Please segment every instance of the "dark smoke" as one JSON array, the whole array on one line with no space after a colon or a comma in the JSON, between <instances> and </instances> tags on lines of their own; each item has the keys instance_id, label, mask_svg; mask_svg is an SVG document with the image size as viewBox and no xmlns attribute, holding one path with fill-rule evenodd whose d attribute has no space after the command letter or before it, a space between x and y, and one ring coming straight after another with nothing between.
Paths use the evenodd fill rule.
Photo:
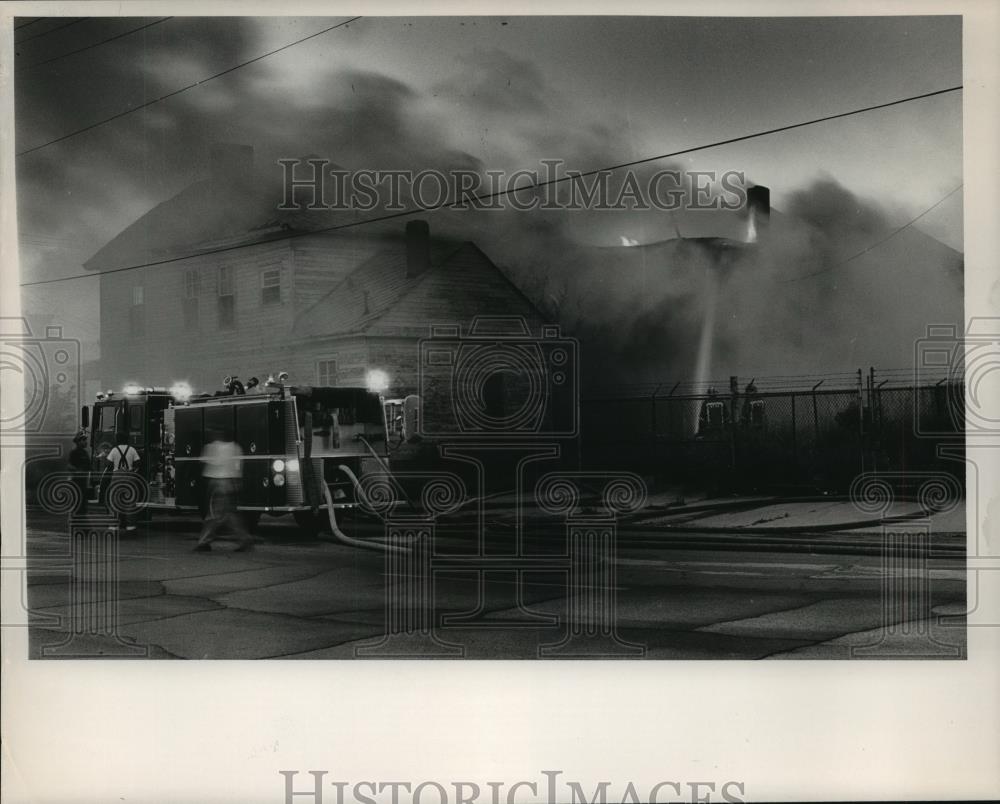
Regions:
<instances>
[{"instance_id":1,"label":"dark smoke","mask_svg":"<svg viewBox=\"0 0 1000 804\"><path fill-rule=\"evenodd\" d=\"M712 377L808 373L911 364L914 343L927 324L962 320L961 256L911 227L856 260L843 261L888 235L906 216L859 198L828 176L803 189L772 186L773 195L787 199L773 214L767 235L753 246L731 243L731 220L712 239L713 210L696 219L662 213L535 211L444 211L427 215L434 235L476 242L548 315L581 341L586 376L606 383L691 380L706 301L706 271L719 273L719 291ZM20 227L56 238L87 240L76 266L150 208L207 176L209 146L216 141L254 144L258 192L213 212L212 225L222 233L272 219L279 196L277 159L315 153L349 169L540 169L540 159L558 157L580 171L621 162L627 121L609 120L597 126L548 84L531 62L501 51L470 55L455 76L426 92L395 78L360 69L309 76L308 91L291 93L268 81L268 66L175 98L106 132L98 129L18 164ZM152 28L143 56L162 66L156 91L169 91L177 82L174 62L196 77L260 51L251 26L228 27L224 52L218 52L219 36L203 33L220 21L177 21L193 32L186 41ZM45 100L61 80L78 80L64 66L18 85L18 149L79 126L78 109L54 110ZM106 102L118 108L141 93L144 75L137 78L128 58L101 62L100 85L118 88ZM449 105L475 110L482 131L481 159L469 153L449 126ZM595 246L592 232L617 229L644 245L632 248ZM287 222L294 228L317 228L336 219L313 213ZM668 164L642 166L640 180ZM176 237L185 243L181 217Z\"/></svg>"}]
</instances>

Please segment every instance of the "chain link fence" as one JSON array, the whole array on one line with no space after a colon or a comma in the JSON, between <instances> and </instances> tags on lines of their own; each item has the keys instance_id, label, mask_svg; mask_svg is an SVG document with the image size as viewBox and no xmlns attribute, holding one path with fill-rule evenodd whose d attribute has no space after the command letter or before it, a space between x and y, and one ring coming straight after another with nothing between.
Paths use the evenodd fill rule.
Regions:
<instances>
[{"instance_id":1,"label":"chain link fence","mask_svg":"<svg viewBox=\"0 0 1000 804\"><path fill-rule=\"evenodd\" d=\"M964 469L959 461L938 457L938 445L962 443L963 385L957 381L925 386L906 385L895 379L875 383L874 372L864 382L859 372L852 387L826 388L822 382L799 390L757 390L753 385L740 391L734 385L725 393L703 391L696 393L639 389L585 395L581 407L581 443L583 463L592 468L625 469L676 483L691 484L717 492L775 492L783 490L846 491L854 478L862 472L948 471L963 480Z\"/></svg>"}]
</instances>

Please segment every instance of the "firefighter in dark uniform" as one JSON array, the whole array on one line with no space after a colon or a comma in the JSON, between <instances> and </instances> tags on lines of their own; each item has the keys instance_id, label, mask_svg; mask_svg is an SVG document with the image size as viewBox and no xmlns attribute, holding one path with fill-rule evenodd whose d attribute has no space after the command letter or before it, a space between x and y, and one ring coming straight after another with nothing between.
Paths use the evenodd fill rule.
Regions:
<instances>
[{"instance_id":1,"label":"firefighter in dark uniform","mask_svg":"<svg viewBox=\"0 0 1000 804\"><path fill-rule=\"evenodd\" d=\"M729 414L727 405L723 400L719 399L717 389L711 386L708 390L708 396L702 403L699 415L699 421L698 436L703 436L721 433L729 424Z\"/></svg>"},{"instance_id":2,"label":"firefighter in dark uniform","mask_svg":"<svg viewBox=\"0 0 1000 804\"><path fill-rule=\"evenodd\" d=\"M76 514L86 515L90 490L91 455L87 447L88 437L86 431L80 430L74 438L74 449L69 453L68 461L74 476L73 480L79 490L80 496L80 501L77 507Z\"/></svg>"},{"instance_id":3,"label":"firefighter in dark uniform","mask_svg":"<svg viewBox=\"0 0 1000 804\"><path fill-rule=\"evenodd\" d=\"M751 380L746 388L741 412L740 421L742 428L763 429L766 424L766 413L764 400L759 397L755 381Z\"/></svg>"}]
</instances>

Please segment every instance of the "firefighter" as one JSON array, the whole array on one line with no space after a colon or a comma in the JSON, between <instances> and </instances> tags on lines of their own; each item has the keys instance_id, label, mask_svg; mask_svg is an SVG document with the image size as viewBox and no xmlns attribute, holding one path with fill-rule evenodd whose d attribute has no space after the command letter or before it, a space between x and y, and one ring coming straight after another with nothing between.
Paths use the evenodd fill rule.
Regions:
<instances>
[{"instance_id":1,"label":"firefighter","mask_svg":"<svg viewBox=\"0 0 1000 804\"><path fill-rule=\"evenodd\" d=\"M90 482L91 456L87 446L88 436L86 431L81 430L73 437L74 447L67 458L74 476L73 480L80 492L80 501L75 512L79 515L85 515L87 511L88 501L90 490Z\"/></svg>"},{"instance_id":2,"label":"firefighter","mask_svg":"<svg viewBox=\"0 0 1000 804\"><path fill-rule=\"evenodd\" d=\"M104 459L107 464L111 474L112 483L116 475L120 476L124 474L135 472L141 457L137 450L128 443L128 434L124 431L119 431L115 437L116 446L106 453ZM128 532L134 532L137 528L125 514L121 513L119 517L119 529Z\"/></svg>"},{"instance_id":3,"label":"firefighter","mask_svg":"<svg viewBox=\"0 0 1000 804\"><path fill-rule=\"evenodd\" d=\"M202 456L203 476L207 482L207 515L195 551L208 552L219 528L227 524L239 542L236 551L251 551L254 546L253 538L245 528L237 509L237 498L241 481L243 452L230 436L217 428L209 429L209 439Z\"/></svg>"},{"instance_id":4,"label":"firefighter","mask_svg":"<svg viewBox=\"0 0 1000 804\"><path fill-rule=\"evenodd\" d=\"M741 411L740 422L742 427L747 428L762 429L766 423L766 412L763 398L759 398L755 381L751 380L745 390L745 394Z\"/></svg>"},{"instance_id":5,"label":"firefighter","mask_svg":"<svg viewBox=\"0 0 1000 804\"><path fill-rule=\"evenodd\" d=\"M703 436L710 433L723 430L729 423L729 416L726 404L720 399L716 388L710 386L707 397L702 403L699 415L699 424L698 435Z\"/></svg>"}]
</instances>

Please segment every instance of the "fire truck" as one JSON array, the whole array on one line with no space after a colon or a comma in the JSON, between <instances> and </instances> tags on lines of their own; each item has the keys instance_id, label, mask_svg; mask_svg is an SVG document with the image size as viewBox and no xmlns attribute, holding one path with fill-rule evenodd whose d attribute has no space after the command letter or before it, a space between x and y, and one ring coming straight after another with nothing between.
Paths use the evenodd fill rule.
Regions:
<instances>
[{"instance_id":1,"label":"fire truck","mask_svg":"<svg viewBox=\"0 0 1000 804\"><path fill-rule=\"evenodd\" d=\"M204 515L211 501L205 499L201 454L213 431L229 434L243 451L242 480L237 507L252 528L262 515L292 514L300 526L315 533L329 521L336 533L335 509L351 510L358 505L361 476L370 471L389 472L390 434L381 392L386 382L381 372L371 372L368 387L322 387L289 384L284 372L261 383L254 376L244 384L236 377L227 377L220 392L196 395L182 382L168 388L128 385L120 391L100 393L91 408L83 408L82 425L90 429L93 452L92 476L107 478L108 465L105 457L116 445L116 434L123 433L142 458L138 468L149 489L142 506L147 515L157 510L199 511Z\"/></svg>"}]
</instances>

